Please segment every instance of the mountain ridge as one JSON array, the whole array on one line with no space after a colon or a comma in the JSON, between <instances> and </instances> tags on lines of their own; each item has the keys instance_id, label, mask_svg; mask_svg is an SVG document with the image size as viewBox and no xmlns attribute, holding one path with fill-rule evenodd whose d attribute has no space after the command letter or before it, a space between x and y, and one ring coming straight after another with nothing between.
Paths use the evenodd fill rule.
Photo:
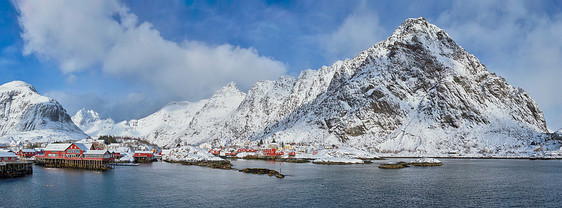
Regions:
<instances>
[{"instance_id":1,"label":"mountain ridge","mask_svg":"<svg viewBox=\"0 0 562 208\"><path fill-rule=\"evenodd\" d=\"M544 139L544 134L548 132L542 111L524 90L511 86L501 77L489 72L479 60L460 46L443 30L421 18L410 18L405 21L386 39L361 52L356 56L316 70L305 70L297 77L282 76L277 80L258 81L246 94L231 91L232 102L222 101L208 103L214 98L198 102L204 106L185 120L190 120L189 125L167 130L167 138L139 135L152 142L166 146L195 145L206 142L216 145L263 139L290 142L308 142L323 145L345 145L374 152L399 153L407 155L428 154L460 150L470 154L522 152L532 150L531 143L541 142L555 149L555 144ZM211 119L204 113L218 109L223 109Z\"/></svg>"}]
</instances>

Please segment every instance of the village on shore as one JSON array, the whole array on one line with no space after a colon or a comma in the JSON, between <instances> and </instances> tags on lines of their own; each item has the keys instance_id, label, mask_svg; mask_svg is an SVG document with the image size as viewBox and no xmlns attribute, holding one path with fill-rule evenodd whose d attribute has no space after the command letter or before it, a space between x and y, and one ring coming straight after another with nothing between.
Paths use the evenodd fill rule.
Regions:
<instances>
[{"instance_id":1,"label":"village on shore","mask_svg":"<svg viewBox=\"0 0 562 208\"><path fill-rule=\"evenodd\" d=\"M157 146L136 138L127 138L107 136L102 136L95 139L90 138L78 141L47 143L32 143L27 141L8 144L0 144L0 164L4 167L19 164L24 164L23 171L18 170L10 172L0 172L6 177L30 174L31 164L41 165L46 167L88 169L93 170L107 170L119 165L130 166L157 161L162 161L198 165L224 169L232 169L227 159L244 159L273 160L285 162L312 162L318 164L357 164L368 163L372 160L380 159L372 154L351 148L341 148L334 145L318 147L307 144L266 142L260 141L252 142L248 141L238 144L228 146L214 147L210 144L204 143L198 146L186 146L169 149L162 149Z\"/></svg>"},{"instance_id":2,"label":"village on shore","mask_svg":"<svg viewBox=\"0 0 562 208\"><path fill-rule=\"evenodd\" d=\"M180 146L168 149L162 149L158 146L136 138L105 136L101 136L97 138L90 138L78 141L73 141L49 143L32 143L26 141L8 144L0 144L0 178L23 176L32 173L32 164L48 167L63 168L71 168L97 170L108 170L118 166L135 166L139 163L148 163L156 161L163 161L188 165L196 165L222 169L233 169L228 159L241 159L272 160L280 162L325 164L330 165L367 164L374 160L384 160L375 154L353 148L334 145L317 145L302 143L289 143L270 141L247 141L236 143L226 146L214 146L208 143L204 143L197 146ZM560 159L562 155L560 152L550 152L548 153L536 154L529 157L488 157L492 158L521 159L525 158L534 159ZM443 154L438 157L465 158L474 158L469 155L463 155L454 151ZM384 168L403 168L406 163L390 164L378 166ZM426 163L443 164L437 160L422 160ZM487 158L485 157L473 157L477 158Z\"/></svg>"}]
</instances>

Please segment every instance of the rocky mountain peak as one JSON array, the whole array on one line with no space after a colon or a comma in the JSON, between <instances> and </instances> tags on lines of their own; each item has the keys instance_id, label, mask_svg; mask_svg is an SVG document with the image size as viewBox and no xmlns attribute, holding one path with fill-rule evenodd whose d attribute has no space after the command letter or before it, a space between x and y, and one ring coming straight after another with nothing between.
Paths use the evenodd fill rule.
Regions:
<instances>
[{"instance_id":1,"label":"rocky mountain peak","mask_svg":"<svg viewBox=\"0 0 562 208\"><path fill-rule=\"evenodd\" d=\"M214 93L213 97L221 97L235 95L243 95L244 93L240 91L237 87L237 84L234 82L230 82Z\"/></svg>"},{"instance_id":2,"label":"rocky mountain peak","mask_svg":"<svg viewBox=\"0 0 562 208\"><path fill-rule=\"evenodd\" d=\"M87 110L83 108L77 112L73 117L72 115L72 121L79 126L88 123L93 122L97 120L100 120L99 114L96 112L92 110Z\"/></svg>"},{"instance_id":3,"label":"rocky mountain peak","mask_svg":"<svg viewBox=\"0 0 562 208\"><path fill-rule=\"evenodd\" d=\"M448 36L445 31L438 27L430 23L423 17L418 18L410 18L404 21L393 33L390 37L399 38L405 38L411 36L418 35L428 35L436 38L438 34L440 34Z\"/></svg>"},{"instance_id":4,"label":"rocky mountain peak","mask_svg":"<svg viewBox=\"0 0 562 208\"><path fill-rule=\"evenodd\" d=\"M393 33L388 39L373 47L381 47L390 49L391 53L398 48L406 48L415 53L422 54L430 54L440 55L448 57L457 58L465 54L464 49L455 43L451 37L442 29L434 25L429 23L424 18L420 17L418 18L411 18L404 21Z\"/></svg>"},{"instance_id":5,"label":"rocky mountain peak","mask_svg":"<svg viewBox=\"0 0 562 208\"><path fill-rule=\"evenodd\" d=\"M0 141L8 142L26 139L32 141L80 140L87 136L74 124L64 108L55 100L45 96L40 95L32 85L21 81L13 81L0 86Z\"/></svg>"},{"instance_id":6,"label":"rocky mountain peak","mask_svg":"<svg viewBox=\"0 0 562 208\"><path fill-rule=\"evenodd\" d=\"M37 93L36 89L30 84L27 83L22 81L13 81L4 84L0 86L0 92L3 91L10 91L19 90L17 91L25 90L29 90L29 91Z\"/></svg>"}]
</instances>

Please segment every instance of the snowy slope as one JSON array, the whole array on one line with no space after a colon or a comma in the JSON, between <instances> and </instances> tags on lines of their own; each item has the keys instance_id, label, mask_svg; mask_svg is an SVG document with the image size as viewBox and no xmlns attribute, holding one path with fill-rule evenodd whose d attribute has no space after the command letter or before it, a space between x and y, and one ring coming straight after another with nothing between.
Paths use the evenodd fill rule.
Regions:
<instances>
[{"instance_id":1,"label":"snowy slope","mask_svg":"<svg viewBox=\"0 0 562 208\"><path fill-rule=\"evenodd\" d=\"M218 91L209 99L199 101L194 103L185 101L183 102L174 102L170 103L158 111L144 118L137 120L124 121L117 123L110 119L100 119L96 112L92 111L81 110L73 117L73 121L85 132L91 136L110 135L135 137L147 140L161 146L175 146L188 136L193 140L206 140L210 128L223 128L222 122L226 117L234 112L244 97L246 95L238 90L235 83L230 83Z\"/></svg>"},{"instance_id":2,"label":"snowy slope","mask_svg":"<svg viewBox=\"0 0 562 208\"><path fill-rule=\"evenodd\" d=\"M144 118L137 120L123 121L116 123L111 119L101 119L96 111L83 109L77 112L72 118L73 122L87 134L91 136L111 135L118 136L126 136L148 139L152 141L158 140L161 145L173 142L170 140L176 132L187 126L197 111L202 108L206 100L195 103L185 101L181 102L171 102L160 110Z\"/></svg>"},{"instance_id":3,"label":"snowy slope","mask_svg":"<svg viewBox=\"0 0 562 208\"><path fill-rule=\"evenodd\" d=\"M305 70L297 78L285 76L273 81L259 81L245 94L237 90L234 84L227 85L210 98L184 108L185 112L176 114L175 122L164 120L158 112L148 117L127 123L135 131L117 130L124 134L135 134L157 144L170 146L183 145L196 145L207 142L219 145L238 141L263 139L290 142L308 142L320 145L332 145L349 146L373 152L402 155L439 155L448 152L460 152L467 155L520 154L538 149L537 142L544 150L560 148L555 142L543 140L547 130L542 111L524 90L510 85L501 77L489 72L479 60L456 44L446 32L422 18L413 18L402 23L390 37L361 52L353 59L337 62L331 66L315 70ZM154 126L160 126L160 131L154 131Z\"/></svg>"},{"instance_id":4,"label":"snowy slope","mask_svg":"<svg viewBox=\"0 0 562 208\"><path fill-rule=\"evenodd\" d=\"M39 94L32 85L19 81L13 81L0 86L0 142L5 143L11 143L26 140L30 142L63 141L61 140L79 140L88 137L78 127L73 124L70 117L62 106L57 101Z\"/></svg>"}]
</instances>

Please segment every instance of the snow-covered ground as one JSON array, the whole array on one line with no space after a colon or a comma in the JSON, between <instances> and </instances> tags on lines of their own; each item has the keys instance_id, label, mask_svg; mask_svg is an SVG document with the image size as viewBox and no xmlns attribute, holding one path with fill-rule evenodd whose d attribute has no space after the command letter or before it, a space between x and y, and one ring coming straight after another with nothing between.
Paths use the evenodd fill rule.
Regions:
<instances>
[{"instance_id":1,"label":"snow-covered ground","mask_svg":"<svg viewBox=\"0 0 562 208\"><path fill-rule=\"evenodd\" d=\"M223 159L215 156L211 154L206 150L197 147L189 146L186 146L182 147L171 149L169 154L163 156L163 160L167 161L182 162L189 162L210 161L221 161L225 159Z\"/></svg>"},{"instance_id":2,"label":"snow-covered ground","mask_svg":"<svg viewBox=\"0 0 562 208\"><path fill-rule=\"evenodd\" d=\"M414 160L409 163L441 163L441 161L437 159L433 158L421 158Z\"/></svg>"},{"instance_id":3,"label":"snow-covered ground","mask_svg":"<svg viewBox=\"0 0 562 208\"><path fill-rule=\"evenodd\" d=\"M337 149L319 149L315 155L313 152L305 153L297 153L295 158L302 158L313 159L313 162L324 162L347 163L364 163L363 159L367 159L378 158L378 156L370 153L353 148L347 147L341 147Z\"/></svg>"}]
</instances>

